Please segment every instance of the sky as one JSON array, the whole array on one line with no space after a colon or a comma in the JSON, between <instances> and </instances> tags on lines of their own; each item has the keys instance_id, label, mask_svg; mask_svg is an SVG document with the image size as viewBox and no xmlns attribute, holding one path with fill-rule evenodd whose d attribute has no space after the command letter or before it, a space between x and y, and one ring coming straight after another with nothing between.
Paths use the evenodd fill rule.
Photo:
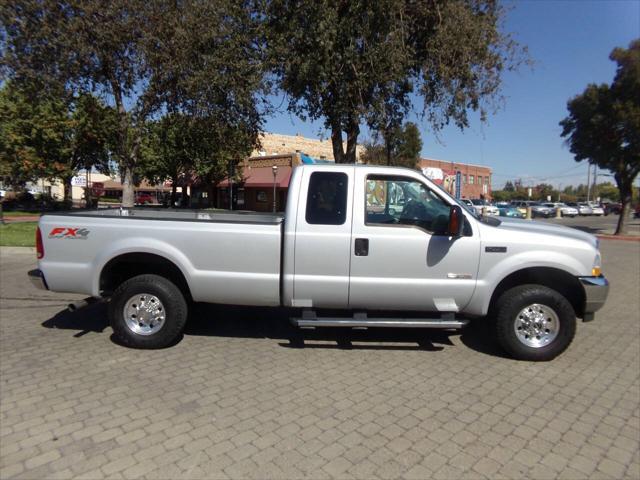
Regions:
<instances>
[{"instance_id":1,"label":"sky","mask_svg":"<svg viewBox=\"0 0 640 480\"><path fill-rule=\"evenodd\" d=\"M611 83L615 74L616 64L608 59L615 46L627 48L632 40L640 37L640 0L521 0L504 4L510 7L503 30L512 34L517 41L527 47L534 66L521 68L518 72L505 74L502 93L506 100L503 107L485 123L479 122L479 115L471 114L471 127L461 132L456 126L447 127L435 136L425 121L413 113L407 119L417 123L421 131L423 143L422 157L488 166L493 170L493 189L500 189L507 180L522 179L525 186L548 182L557 187L587 183L587 162L576 162L560 135L561 129L558 123L567 116L566 101L582 92L589 83ZM292 135L298 133L315 139L323 132L325 139L330 137L321 122L310 123L284 111L266 120L265 131ZM598 182L614 180L604 175L609 172L598 170ZM414 109L419 112L423 108L420 99L415 98ZM368 137L366 133L359 138L360 143Z\"/></svg>"}]
</instances>

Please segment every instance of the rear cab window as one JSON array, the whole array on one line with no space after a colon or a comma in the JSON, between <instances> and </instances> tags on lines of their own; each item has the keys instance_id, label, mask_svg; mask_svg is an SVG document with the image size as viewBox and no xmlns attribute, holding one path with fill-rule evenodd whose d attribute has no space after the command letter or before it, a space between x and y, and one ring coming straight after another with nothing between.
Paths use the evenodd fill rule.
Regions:
<instances>
[{"instance_id":1,"label":"rear cab window","mask_svg":"<svg viewBox=\"0 0 640 480\"><path fill-rule=\"evenodd\" d=\"M348 186L348 175L341 172L315 172L311 174L308 190L305 219L308 224L317 225L343 225L346 219Z\"/></svg>"}]
</instances>

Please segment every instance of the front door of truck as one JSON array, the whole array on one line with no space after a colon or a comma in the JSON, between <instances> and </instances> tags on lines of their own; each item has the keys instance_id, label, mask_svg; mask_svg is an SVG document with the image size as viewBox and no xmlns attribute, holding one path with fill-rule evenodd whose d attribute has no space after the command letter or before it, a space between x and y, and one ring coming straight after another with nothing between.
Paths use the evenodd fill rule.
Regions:
<instances>
[{"instance_id":1,"label":"front door of truck","mask_svg":"<svg viewBox=\"0 0 640 480\"><path fill-rule=\"evenodd\" d=\"M393 175L377 175L361 170L356 172L354 195L357 200L354 204L354 215L351 250L351 265L349 303L350 308L371 310L380 309L455 312L461 310L469 302L475 288L479 260L480 244L477 231L468 236L453 238L435 233L446 229L450 206L437 191L430 189L427 184L411 176Z\"/></svg>"},{"instance_id":2,"label":"front door of truck","mask_svg":"<svg viewBox=\"0 0 640 480\"><path fill-rule=\"evenodd\" d=\"M348 308L350 250L352 215L352 189L353 167L339 170L332 166L325 169L304 170L300 198L304 199L297 211L296 224L293 294L292 306L312 308Z\"/></svg>"}]
</instances>

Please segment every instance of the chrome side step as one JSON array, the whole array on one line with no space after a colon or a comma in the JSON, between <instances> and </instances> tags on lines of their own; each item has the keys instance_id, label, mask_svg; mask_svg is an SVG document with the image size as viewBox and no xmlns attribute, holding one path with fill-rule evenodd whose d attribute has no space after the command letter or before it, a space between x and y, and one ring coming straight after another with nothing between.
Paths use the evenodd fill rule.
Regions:
<instances>
[{"instance_id":1,"label":"chrome side step","mask_svg":"<svg viewBox=\"0 0 640 480\"><path fill-rule=\"evenodd\" d=\"M425 328L448 329L458 329L467 325L469 320L456 320L453 314L445 314L440 318L370 318L365 314L359 313L354 315L353 318L339 317L316 317L315 312L304 311L301 318L292 318L291 320L294 325L303 328L323 327L374 328Z\"/></svg>"}]
</instances>

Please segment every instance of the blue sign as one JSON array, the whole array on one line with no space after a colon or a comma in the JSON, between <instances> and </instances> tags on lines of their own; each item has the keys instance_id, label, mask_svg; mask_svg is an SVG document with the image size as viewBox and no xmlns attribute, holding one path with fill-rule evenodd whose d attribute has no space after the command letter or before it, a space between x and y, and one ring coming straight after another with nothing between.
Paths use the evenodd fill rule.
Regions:
<instances>
[{"instance_id":1,"label":"blue sign","mask_svg":"<svg viewBox=\"0 0 640 480\"><path fill-rule=\"evenodd\" d=\"M461 173L460 171L456 171L455 188L455 198L460 200L461 196Z\"/></svg>"}]
</instances>

